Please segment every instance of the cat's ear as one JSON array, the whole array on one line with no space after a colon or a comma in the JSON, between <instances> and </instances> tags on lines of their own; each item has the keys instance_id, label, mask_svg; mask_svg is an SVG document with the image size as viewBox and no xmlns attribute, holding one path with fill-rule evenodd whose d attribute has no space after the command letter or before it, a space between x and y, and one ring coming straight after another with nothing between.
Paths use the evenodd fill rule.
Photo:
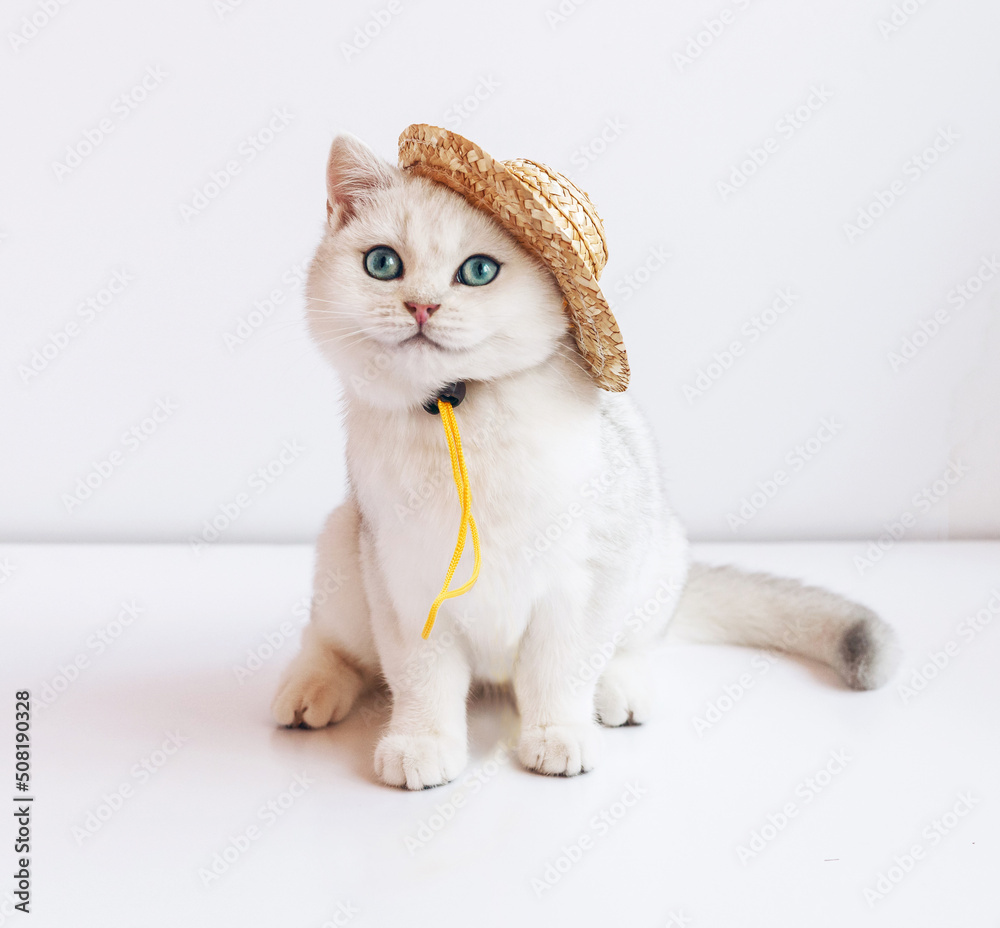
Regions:
<instances>
[{"instance_id":1,"label":"cat's ear","mask_svg":"<svg viewBox=\"0 0 1000 928\"><path fill-rule=\"evenodd\" d=\"M333 140L326 170L327 190L327 217L330 228L335 231L357 213L359 206L377 190L393 185L395 168L377 155L359 139L349 134L340 134Z\"/></svg>"}]
</instances>

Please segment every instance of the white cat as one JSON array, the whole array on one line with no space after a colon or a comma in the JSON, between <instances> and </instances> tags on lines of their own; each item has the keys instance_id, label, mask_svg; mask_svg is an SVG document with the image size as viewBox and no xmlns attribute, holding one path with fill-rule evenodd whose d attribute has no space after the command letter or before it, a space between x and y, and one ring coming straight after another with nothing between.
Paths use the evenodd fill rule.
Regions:
<instances>
[{"instance_id":1,"label":"white cat","mask_svg":"<svg viewBox=\"0 0 1000 928\"><path fill-rule=\"evenodd\" d=\"M664 498L651 434L627 396L598 389L582 364L569 331L561 292L548 269L519 246L498 223L446 187L396 169L351 136L333 142L327 171L328 225L308 275L308 315L311 332L344 382L349 498L331 514L317 545L316 590L329 588L329 574L346 578L333 592L316 597L301 651L287 669L273 704L278 723L316 728L344 719L365 687L384 677L393 697L391 722L376 748L375 770L384 783L418 790L455 779L467 762L466 699L472 681L512 682L522 724L517 756L526 767L542 773L572 775L591 769L600 757L601 727L644 722L653 703L646 654L673 624L688 638L780 649L830 664L855 690L878 687L898 660L892 630L866 607L796 581L690 564L684 531ZM429 641L420 634L455 547L460 510L440 418L423 407L451 382L465 382L468 394L457 410L482 544L482 572L472 592L444 603ZM464 557L456 579L468 577L471 558ZM587 667L604 667L597 681Z\"/></svg>"}]
</instances>

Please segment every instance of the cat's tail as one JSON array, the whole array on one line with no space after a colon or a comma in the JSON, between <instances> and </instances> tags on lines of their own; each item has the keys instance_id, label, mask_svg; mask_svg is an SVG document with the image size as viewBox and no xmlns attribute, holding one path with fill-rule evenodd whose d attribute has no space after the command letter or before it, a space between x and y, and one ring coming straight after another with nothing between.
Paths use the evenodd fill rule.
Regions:
<instances>
[{"instance_id":1,"label":"cat's tail","mask_svg":"<svg viewBox=\"0 0 1000 928\"><path fill-rule=\"evenodd\" d=\"M703 643L724 643L778 650L815 659L832 667L853 690L871 690L888 681L899 663L900 652L893 629L869 608L826 590L802 584L796 580L759 573L746 573L733 567L693 564L671 625L671 636Z\"/></svg>"}]
</instances>

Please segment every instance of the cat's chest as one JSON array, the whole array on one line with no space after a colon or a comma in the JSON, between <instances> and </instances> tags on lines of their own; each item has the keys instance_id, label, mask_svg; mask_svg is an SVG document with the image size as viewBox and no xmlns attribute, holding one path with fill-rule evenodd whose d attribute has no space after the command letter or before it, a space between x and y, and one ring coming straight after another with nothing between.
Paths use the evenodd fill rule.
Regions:
<instances>
[{"instance_id":1,"label":"cat's chest","mask_svg":"<svg viewBox=\"0 0 1000 928\"><path fill-rule=\"evenodd\" d=\"M535 410L516 412L493 408L459 409L457 417L473 499L473 511L485 534L500 542L518 543L543 514L567 505L599 464L597 426L591 422L554 421ZM426 420L397 417L349 430L348 465L356 495L366 517L380 529L407 535L413 532L425 538L441 530L448 539L454 535L459 503L445 434L440 418L426 413Z\"/></svg>"}]
</instances>

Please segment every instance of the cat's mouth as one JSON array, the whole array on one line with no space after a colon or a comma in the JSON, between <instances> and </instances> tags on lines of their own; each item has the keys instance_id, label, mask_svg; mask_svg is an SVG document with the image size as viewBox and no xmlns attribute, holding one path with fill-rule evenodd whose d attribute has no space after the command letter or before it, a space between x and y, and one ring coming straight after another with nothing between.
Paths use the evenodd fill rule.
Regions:
<instances>
[{"instance_id":1,"label":"cat's mouth","mask_svg":"<svg viewBox=\"0 0 1000 928\"><path fill-rule=\"evenodd\" d=\"M444 351L448 351L452 350L434 339L422 329L412 335L397 343L397 347L411 346L426 347L437 350Z\"/></svg>"}]
</instances>

